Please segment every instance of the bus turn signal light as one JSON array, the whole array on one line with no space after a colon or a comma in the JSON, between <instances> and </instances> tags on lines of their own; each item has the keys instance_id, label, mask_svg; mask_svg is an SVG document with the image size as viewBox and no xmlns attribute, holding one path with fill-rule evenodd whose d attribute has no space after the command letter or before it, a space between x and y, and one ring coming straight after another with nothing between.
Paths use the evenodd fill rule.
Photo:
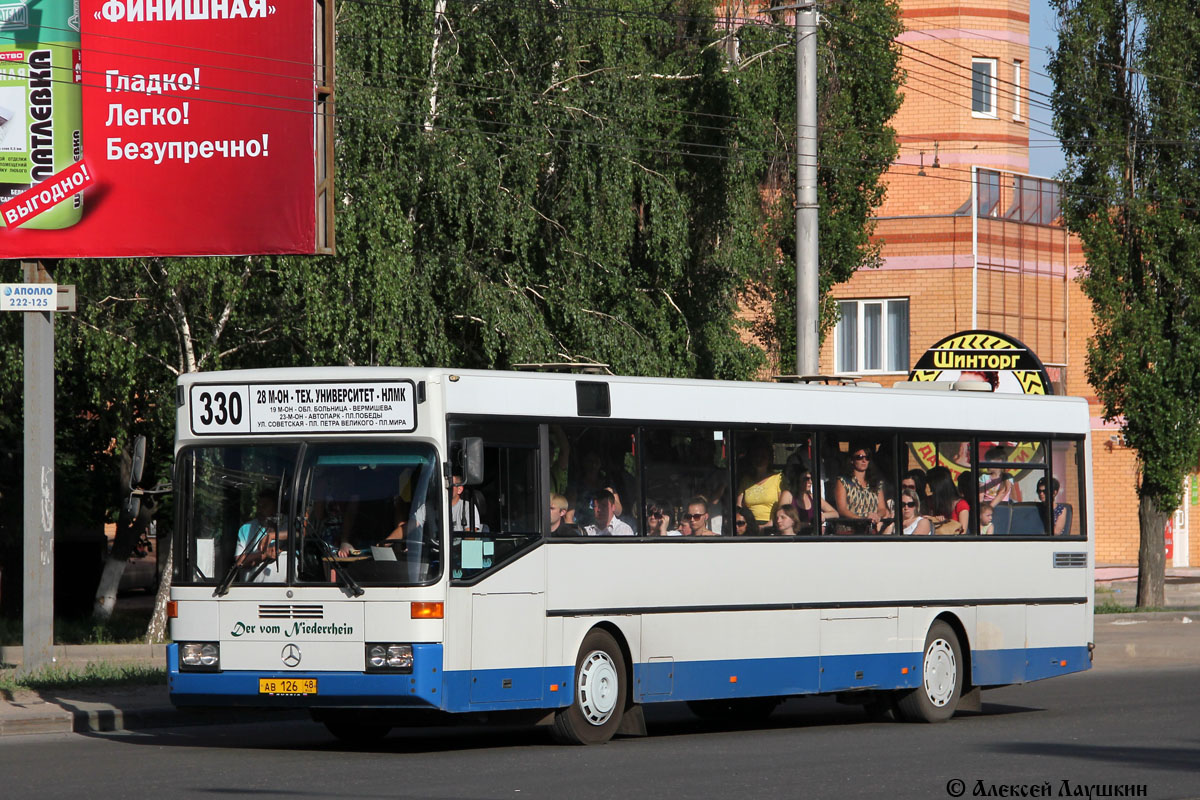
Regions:
<instances>
[{"instance_id":1,"label":"bus turn signal light","mask_svg":"<svg viewBox=\"0 0 1200 800\"><path fill-rule=\"evenodd\" d=\"M441 602L413 602L411 605L411 619L443 619L444 615L444 604Z\"/></svg>"},{"instance_id":2,"label":"bus turn signal light","mask_svg":"<svg viewBox=\"0 0 1200 800\"><path fill-rule=\"evenodd\" d=\"M178 606L177 601L169 600L167 603L166 613L167 611L167 618L172 619L178 618Z\"/></svg>"}]
</instances>

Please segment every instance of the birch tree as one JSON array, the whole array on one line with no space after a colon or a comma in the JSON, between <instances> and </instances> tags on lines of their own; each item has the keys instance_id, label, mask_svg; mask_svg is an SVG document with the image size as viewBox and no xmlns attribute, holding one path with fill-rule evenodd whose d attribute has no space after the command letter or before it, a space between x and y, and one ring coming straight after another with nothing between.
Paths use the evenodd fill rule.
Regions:
<instances>
[{"instance_id":1,"label":"birch tree","mask_svg":"<svg viewBox=\"0 0 1200 800\"><path fill-rule=\"evenodd\" d=\"M59 327L59 361L69 358L78 367L62 376L60 382L71 401L66 413L94 422L82 429L76 422L65 423L75 441L64 450L72 460L85 462L99 477L91 502L107 509L110 520L128 493L128 449L135 435L144 434L153 443L151 464L160 479L169 480L171 444L174 432L174 384L179 375L188 372L269 361L272 347L280 346L280 328L271 308L276 272L267 260L211 259L61 262L57 278L78 288L78 313ZM141 532L149 522L149 507L140 518L117 512L117 535L104 566L96 596L94 616L104 619L112 614L122 573ZM169 572L162 579L169 586Z\"/></svg>"}]
</instances>

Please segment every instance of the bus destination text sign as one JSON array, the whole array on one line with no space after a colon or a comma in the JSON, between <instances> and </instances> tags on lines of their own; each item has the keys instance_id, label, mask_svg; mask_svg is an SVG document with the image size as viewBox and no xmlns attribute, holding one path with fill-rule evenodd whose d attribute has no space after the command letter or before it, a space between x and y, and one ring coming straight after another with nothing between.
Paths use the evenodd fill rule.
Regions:
<instances>
[{"instance_id":1,"label":"bus destination text sign","mask_svg":"<svg viewBox=\"0 0 1200 800\"><path fill-rule=\"evenodd\" d=\"M194 384L190 390L190 421L192 432L197 435L330 433L357 433L412 432L416 426L416 408L415 387L412 381L277 384Z\"/></svg>"}]
</instances>

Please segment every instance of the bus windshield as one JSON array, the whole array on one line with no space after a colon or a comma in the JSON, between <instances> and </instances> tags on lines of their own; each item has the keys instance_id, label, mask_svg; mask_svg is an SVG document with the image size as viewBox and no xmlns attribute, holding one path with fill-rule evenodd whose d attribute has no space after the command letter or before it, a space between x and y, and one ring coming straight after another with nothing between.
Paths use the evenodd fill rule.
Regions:
<instances>
[{"instance_id":1,"label":"bus windshield","mask_svg":"<svg viewBox=\"0 0 1200 800\"><path fill-rule=\"evenodd\" d=\"M338 584L355 590L358 585L413 585L435 580L440 573L440 484L437 455L430 446L415 444L319 446L263 445L195 448L187 452L182 490L185 494L184 557L179 576L180 583L215 584L220 594L230 585L283 583Z\"/></svg>"}]
</instances>

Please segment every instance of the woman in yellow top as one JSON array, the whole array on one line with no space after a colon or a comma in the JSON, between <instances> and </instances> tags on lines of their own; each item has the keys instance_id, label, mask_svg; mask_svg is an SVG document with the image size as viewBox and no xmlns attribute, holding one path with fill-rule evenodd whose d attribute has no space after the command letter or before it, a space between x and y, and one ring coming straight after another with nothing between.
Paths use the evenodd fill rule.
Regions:
<instances>
[{"instance_id":1,"label":"woman in yellow top","mask_svg":"<svg viewBox=\"0 0 1200 800\"><path fill-rule=\"evenodd\" d=\"M773 521L773 513L776 506L791 504L793 500L792 492L783 487L783 476L781 472L772 471L769 446L760 442L751 446L748 456L750 474L742 482L743 487L735 505L749 508L760 526L770 526Z\"/></svg>"}]
</instances>

